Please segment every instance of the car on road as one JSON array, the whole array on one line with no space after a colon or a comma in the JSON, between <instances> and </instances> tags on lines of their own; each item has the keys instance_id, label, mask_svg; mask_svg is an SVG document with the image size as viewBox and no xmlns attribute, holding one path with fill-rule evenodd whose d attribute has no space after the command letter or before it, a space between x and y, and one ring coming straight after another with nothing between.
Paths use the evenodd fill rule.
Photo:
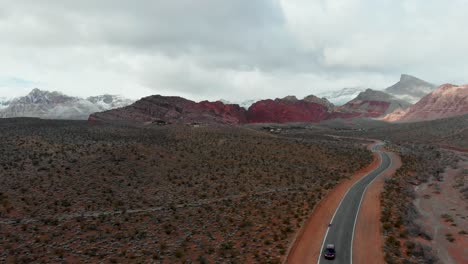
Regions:
<instances>
[{"instance_id":1,"label":"car on road","mask_svg":"<svg viewBox=\"0 0 468 264\"><path fill-rule=\"evenodd\" d=\"M328 244L325 249L324 254L324 258L327 259L334 259L336 255L335 246L334 244Z\"/></svg>"}]
</instances>

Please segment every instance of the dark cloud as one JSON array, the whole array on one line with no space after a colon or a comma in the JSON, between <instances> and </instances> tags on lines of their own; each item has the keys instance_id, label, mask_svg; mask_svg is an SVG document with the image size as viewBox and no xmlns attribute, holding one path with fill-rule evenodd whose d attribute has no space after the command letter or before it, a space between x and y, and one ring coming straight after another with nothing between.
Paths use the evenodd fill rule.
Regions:
<instances>
[{"instance_id":1,"label":"dark cloud","mask_svg":"<svg viewBox=\"0 0 468 264\"><path fill-rule=\"evenodd\" d=\"M338 89L345 86L361 86L383 88L397 79L400 72L413 73L434 82L461 81L466 71L468 38L461 34L467 25L462 0L444 1L399 1L343 0L245 0L227 1L211 0L139 1L117 0L46 0L38 1L16 0L0 0L0 57L0 78L19 78L45 84L47 89L57 89L76 94L85 93L116 92L135 97L151 93L178 94L195 98L229 98L270 97L288 94L308 94L327 89ZM440 14L440 10L446 10L445 14Z\"/></svg>"}]
</instances>

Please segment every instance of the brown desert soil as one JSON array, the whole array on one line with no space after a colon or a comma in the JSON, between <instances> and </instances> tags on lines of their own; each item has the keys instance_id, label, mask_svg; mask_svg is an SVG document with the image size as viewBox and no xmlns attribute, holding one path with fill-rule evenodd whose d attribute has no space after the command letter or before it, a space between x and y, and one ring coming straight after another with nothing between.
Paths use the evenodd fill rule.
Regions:
<instances>
[{"instance_id":1,"label":"brown desert soil","mask_svg":"<svg viewBox=\"0 0 468 264\"><path fill-rule=\"evenodd\" d=\"M455 263L468 263L468 235L460 233L463 232L468 232L468 204L467 200L463 198L460 192L460 188L466 188L466 183L468 167L468 155L464 153L459 152L461 160L456 168L447 168L443 175L443 180L440 182L432 179L428 182L421 185L416 188L416 193L417 197L414 203L421 215L420 224L424 230L428 232L433 239L431 241L421 240L420 242L430 245L442 263L450 264ZM454 238L454 242L449 242L447 236L449 233Z\"/></svg>"},{"instance_id":2,"label":"brown desert soil","mask_svg":"<svg viewBox=\"0 0 468 264\"><path fill-rule=\"evenodd\" d=\"M380 162L380 156L375 152L372 163L355 173L349 180L345 180L341 182L324 197L315 208L309 218L298 232L287 257L286 263L298 263L302 264L309 263L316 263L320 253L324 235L336 209L343 197L351 186L360 179L379 166ZM369 144L369 148L375 144Z\"/></svg>"},{"instance_id":3,"label":"brown desert soil","mask_svg":"<svg viewBox=\"0 0 468 264\"><path fill-rule=\"evenodd\" d=\"M370 184L364 196L359 213L354 236L353 247L353 263L369 263L369 259L375 264L384 264L383 242L380 218L381 214L380 194L383 189L385 178L394 174L397 169L401 166L401 160L397 154L390 153L392 160L392 166Z\"/></svg>"}]
</instances>

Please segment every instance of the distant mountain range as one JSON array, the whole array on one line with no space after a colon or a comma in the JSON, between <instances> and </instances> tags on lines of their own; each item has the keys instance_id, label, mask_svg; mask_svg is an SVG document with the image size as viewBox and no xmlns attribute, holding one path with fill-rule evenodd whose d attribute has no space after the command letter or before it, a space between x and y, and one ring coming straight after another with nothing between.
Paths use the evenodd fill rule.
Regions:
<instances>
[{"instance_id":1,"label":"distant mountain range","mask_svg":"<svg viewBox=\"0 0 468 264\"><path fill-rule=\"evenodd\" d=\"M85 98L74 97L68 96L58 92L43 91L39 89L33 89L28 95L12 99L0 99L0 118L23 117L36 117L46 119L63 119L86 120L91 113L104 111L129 105L134 101L114 95L104 95Z\"/></svg>"},{"instance_id":2,"label":"distant mountain range","mask_svg":"<svg viewBox=\"0 0 468 264\"><path fill-rule=\"evenodd\" d=\"M25 96L12 99L0 98L0 117L36 117L50 119L87 119L94 122L120 122L145 124L158 123L214 123L229 124L262 123L309 122L319 122L336 118L347 119L360 117L383 119L387 121L415 121L436 118L447 117L465 112L467 103L465 98L466 86L458 86L446 85L434 91L433 85L410 75L403 74L397 83L382 91L358 88L346 88L340 91L336 91L320 97L312 95L299 99L294 96L288 96L283 98L260 100L248 100L236 105L223 100L215 102L204 101L196 102L179 97L155 95L143 98L135 102L115 95L106 95L82 98L68 96L58 92L51 92L35 89ZM351 98L343 104L334 105L330 100L337 102L343 102L344 98ZM420 101L413 106L409 101Z\"/></svg>"},{"instance_id":3,"label":"distant mountain range","mask_svg":"<svg viewBox=\"0 0 468 264\"><path fill-rule=\"evenodd\" d=\"M374 91L369 89L359 94L357 98L341 107L336 107L326 99L311 95L299 100L294 96L289 96L282 98L262 100L256 102L247 109L235 104L225 104L221 101L213 102L203 101L198 103L179 97L172 97L157 95L146 97L129 106L123 108L92 114L89 119L90 122L129 123L143 124L192 123L225 124L266 123L311 122L319 122L330 119L337 118L372 117L379 117L398 107L407 106L407 102L401 102L392 96L379 91Z\"/></svg>"},{"instance_id":4,"label":"distant mountain range","mask_svg":"<svg viewBox=\"0 0 468 264\"><path fill-rule=\"evenodd\" d=\"M450 84L444 84L424 97L414 105L404 110L400 109L384 117L383 120L388 121L410 122L430 120L443 118L467 114L468 112L468 85L459 86Z\"/></svg>"},{"instance_id":5,"label":"distant mountain range","mask_svg":"<svg viewBox=\"0 0 468 264\"><path fill-rule=\"evenodd\" d=\"M325 98L329 101L335 105L339 106L343 105L357 97L360 93L366 90L366 88L360 87L356 87L352 88L344 88L340 90L321 93L318 94L319 97Z\"/></svg>"}]
</instances>

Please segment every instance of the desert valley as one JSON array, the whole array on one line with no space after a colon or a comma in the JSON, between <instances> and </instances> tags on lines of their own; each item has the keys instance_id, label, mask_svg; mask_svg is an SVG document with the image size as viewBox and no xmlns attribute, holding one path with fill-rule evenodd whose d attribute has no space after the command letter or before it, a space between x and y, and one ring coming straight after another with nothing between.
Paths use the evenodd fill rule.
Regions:
<instances>
[{"instance_id":1,"label":"desert valley","mask_svg":"<svg viewBox=\"0 0 468 264\"><path fill-rule=\"evenodd\" d=\"M370 185L375 198L365 198L365 207L376 206L377 210L366 212L364 207L358 223L374 215L376 250L381 252L376 263L462 263L468 259L466 251L467 237L468 86L444 85L437 87L403 74L396 93L366 89L344 105L336 106L327 100L312 95L300 100L293 96L281 99L256 101L248 108L221 102L195 102L180 97L150 96L129 105L90 114L88 120L54 120L57 108L66 109L70 100L62 94L34 90L28 100L18 99L0 111L6 116L14 108L19 117L0 119L1 154L0 165L0 261L9 263L53 262L86 263L98 262L111 263L274 263L291 262L298 255L309 228L321 212L328 214L336 208L324 208L345 186L375 167L379 159L369 148L376 139L385 143L384 148L394 156L393 172L386 174L379 184ZM51 120L29 117L25 109L41 109L41 115L52 112ZM422 84L427 94L417 94L419 101L413 104L403 98L414 98L414 90ZM370 249L356 248L356 259ZM357 237L368 235L358 230Z\"/></svg>"}]
</instances>

